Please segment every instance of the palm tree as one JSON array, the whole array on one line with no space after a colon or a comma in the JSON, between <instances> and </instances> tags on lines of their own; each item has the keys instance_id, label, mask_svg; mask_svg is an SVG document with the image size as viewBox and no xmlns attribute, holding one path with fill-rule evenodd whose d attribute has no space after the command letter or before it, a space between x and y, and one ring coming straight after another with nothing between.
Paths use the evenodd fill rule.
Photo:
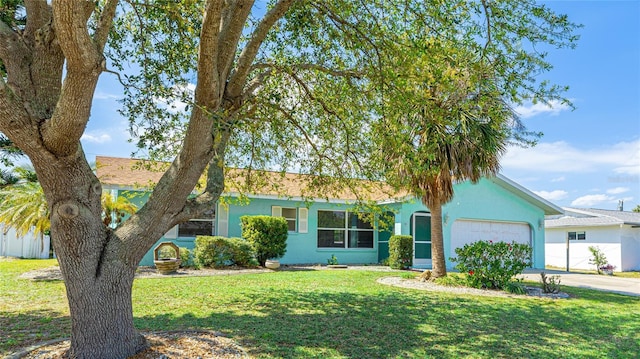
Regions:
<instances>
[{"instance_id":1,"label":"palm tree","mask_svg":"<svg viewBox=\"0 0 640 359\"><path fill-rule=\"evenodd\" d=\"M33 230L35 235L39 237L41 243L41 247L44 246L44 235L50 229L49 210L42 188L38 182L21 182L5 187L0 190L0 222L6 228L15 228L17 236L21 237Z\"/></svg>"},{"instance_id":2,"label":"palm tree","mask_svg":"<svg viewBox=\"0 0 640 359\"><path fill-rule=\"evenodd\" d=\"M390 88L385 94L384 114L378 126L373 129L383 141L380 151L381 166L385 168L387 181L399 189L407 190L421 200L431 211L431 228L432 274L434 278L446 276L442 221L442 205L452 200L454 183L469 180L477 183L483 176L494 175L499 171L499 158L504 152L511 135L518 134L528 135L508 104L503 99L503 95L489 75L491 69L474 56L460 49L441 47L438 53L423 53L418 48L415 57L407 56L408 47L397 57L411 62L410 66L397 66L405 71L397 76L406 78L406 86L402 88ZM439 45L436 40L432 44Z\"/></svg>"},{"instance_id":3,"label":"palm tree","mask_svg":"<svg viewBox=\"0 0 640 359\"><path fill-rule=\"evenodd\" d=\"M11 177L20 179L0 188L0 223L6 228L15 228L17 236L23 236L32 230L40 239L43 246L44 240L43 236L49 231L50 225L49 207L42 188L37 179L33 170L28 167L16 168L17 176ZM118 225L126 215L134 213L138 208L125 197L120 197L116 200L108 193L103 193L102 197L103 213L103 223L108 226L114 221Z\"/></svg>"},{"instance_id":4,"label":"palm tree","mask_svg":"<svg viewBox=\"0 0 640 359\"><path fill-rule=\"evenodd\" d=\"M102 196L101 201L103 209L103 223L107 226L113 223L119 225L127 214L133 214L137 210L137 206L129 201L126 197L119 197L116 199L109 193L103 193Z\"/></svg>"}]
</instances>

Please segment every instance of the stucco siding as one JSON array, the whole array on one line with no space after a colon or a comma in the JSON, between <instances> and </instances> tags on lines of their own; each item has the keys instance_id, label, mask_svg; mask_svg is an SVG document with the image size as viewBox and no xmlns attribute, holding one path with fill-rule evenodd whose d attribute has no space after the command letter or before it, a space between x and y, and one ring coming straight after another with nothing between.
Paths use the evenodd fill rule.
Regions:
<instances>
[{"instance_id":1,"label":"stucco siding","mask_svg":"<svg viewBox=\"0 0 640 359\"><path fill-rule=\"evenodd\" d=\"M621 230L621 263L621 270L626 271L640 270L640 228L633 228L630 226L624 226Z\"/></svg>"},{"instance_id":2,"label":"stucco siding","mask_svg":"<svg viewBox=\"0 0 640 359\"><path fill-rule=\"evenodd\" d=\"M620 226L590 227L547 228L546 259L547 265L566 268L567 264L566 261L567 253L566 244L567 232L574 232L585 231L585 240L569 240L569 269L583 269L594 270L596 266L588 263L591 257L591 253L588 248L591 246L596 246L604 253L609 263L616 266L616 270L621 270L622 266L621 261L621 245L620 241L621 231Z\"/></svg>"},{"instance_id":3,"label":"stucco siding","mask_svg":"<svg viewBox=\"0 0 640 359\"><path fill-rule=\"evenodd\" d=\"M486 179L482 179L476 185L469 182L464 182L456 185L453 200L443 206L443 235L446 264L449 269L456 265L448 259L456 255L450 245L453 222L457 220L476 220L511 223L525 223L531 228L531 237L533 248L533 268L544 268L545 262L544 230L542 225L544 217L544 213L542 209L530 203ZM403 234L410 234L410 223L411 215L417 211L429 211L419 200L403 203L397 221L400 225Z\"/></svg>"}]
</instances>

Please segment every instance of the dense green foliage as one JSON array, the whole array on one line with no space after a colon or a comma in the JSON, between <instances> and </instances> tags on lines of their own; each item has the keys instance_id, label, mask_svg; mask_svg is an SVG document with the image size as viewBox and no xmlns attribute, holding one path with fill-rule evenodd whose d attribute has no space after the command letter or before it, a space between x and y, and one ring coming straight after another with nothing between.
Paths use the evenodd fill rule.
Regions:
<instances>
[{"instance_id":1,"label":"dense green foliage","mask_svg":"<svg viewBox=\"0 0 640 359\"><path fill-rule=\"evenodd\" d=\"M208 267L219 268L234 265L246 267L251 267L257 265L255 257L255 251L251 244L242 238L228 238L220 236L197 236L195 242L195 247L193 252L194 262L196 267Z\"/></svg>"},{"instance_id":2,"label":"dense green foliage","mask_svg":"<svg viewBox=\"0 0 640 359\"><path fill-rule=\"evenodd\" d=\"M288 229L286 220L282 217L260 216L241 216L242 237L251 243L256 252L256 257L260 265L264 266L267 259L275 259L283 256L286 252L286 242L288 235Z\"/></svg>"},{"instance_id":3,"label":"dense green foliage","mask_svg":"<svg viewBox=\"0 0 640 359\"><path fill-rule=\"evenodd\" d=\"M572 297L567 300L552 300L519 296L497 297L403 289L376 283L377 278L389 276L389 272L351 270L347 271L282 271L266 273L199 277L174 277L135 279L133 291L134 317L137 327L145 331L185 330L195 328L220 332L238 342L255 358L405 358L409 359L442 358L492 359L497 358L635 358L640 339L640 309L638 298L580 288L562 287ZM0 358L20 348L44 341L68 337L71 323L65 299L65 287L61 281L31 281L19 277L22 273L55 265L55 260L22 260L4 261L0 258Z\"/></svg>"},{"instance_id":4,"label":"dense green foliage","mask_svg":"<svg viewBox=\"0 0 640 359\"><path fill-rule=\"evenodd\" d=\"M389 266L394 269L406 269L412 266L413 254L413 237L409 235L392 235L389 240Z\"/></svg>"},{"instance_id":5,"label":"dense green foliage","mask_svg":"<svg viewBox=\"0 0 640 359\"><path fill-rule=\"evenodd\" d=\"M179 257L181 261L180 263L180 267L183 268L196 268L195 259L192 251L187 248L183 247L179 247Z\"/></svg>"},{"instance_id":6,"label":"dense green foliage","mask_svg":"<svg viewBox=\"0 0 640 359\"><path fill-rule=\"evenodd\" d=\"M455 250L457 257L450 260L457 263L455 268L462 273L466 273L468 282L472 286L477 288L500 289L505 289L514 276L522 273L525 268L531 264L531 258L532 250L530 246L525 244L515 243L484 241L477 241L477 242L466 244L462 247Z\"/></svg>"}]
</instances>

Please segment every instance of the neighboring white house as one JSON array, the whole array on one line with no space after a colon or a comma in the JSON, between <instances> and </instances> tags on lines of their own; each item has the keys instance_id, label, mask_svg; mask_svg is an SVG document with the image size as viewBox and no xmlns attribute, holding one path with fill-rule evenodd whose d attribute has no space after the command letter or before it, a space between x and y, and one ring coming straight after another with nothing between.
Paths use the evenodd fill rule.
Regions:
<instances>
[{"instance_id":1,"label":"neighboring white house","mask_svg":"<svg viewBox=\"0 0 640 359\"><path fill-rule=\"evenodd\" d=\"M34 235L32 231L21 237L17 236L15 229L7 229L0 225L0 256L5 256L25 258L49 258L50 253L50 240L49 236L42 235Z\"/></svg>"},{"instance_id":2,"label":"neighboring white house","mask_svg":"<svg viewBox=\"0 0 640 359\"><path fill-rule=\"evenodd\" d=\"M593 246L598 247L605 255L608 262L616 267L615 271L625 271L640 270L640 213L626 211L593 209L564 208L565 216L545 220L545 257L546 265L566 268L568 258L568 267L575 269L595 269L594 265L588 263L591 256L588 247Z\"/></svg>"}]
</instances>

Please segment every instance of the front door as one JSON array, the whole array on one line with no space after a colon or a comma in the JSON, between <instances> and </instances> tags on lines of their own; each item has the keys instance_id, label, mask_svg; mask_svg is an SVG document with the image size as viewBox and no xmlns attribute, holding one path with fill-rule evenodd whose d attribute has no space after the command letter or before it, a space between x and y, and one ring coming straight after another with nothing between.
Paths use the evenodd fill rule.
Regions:
<instances>
[{"instance_id":1,"label":"front door","mask_svg":"<svg viewBox=\"0 0 640 359\"><path fill-rule=\"evenodd\" d=\"M431 258L431 231L430 214L426 213L414 213L412 221L413 233L414 251L413 266L420 267L431 266L432 263Z\"/></svg>"}]
</instances>

